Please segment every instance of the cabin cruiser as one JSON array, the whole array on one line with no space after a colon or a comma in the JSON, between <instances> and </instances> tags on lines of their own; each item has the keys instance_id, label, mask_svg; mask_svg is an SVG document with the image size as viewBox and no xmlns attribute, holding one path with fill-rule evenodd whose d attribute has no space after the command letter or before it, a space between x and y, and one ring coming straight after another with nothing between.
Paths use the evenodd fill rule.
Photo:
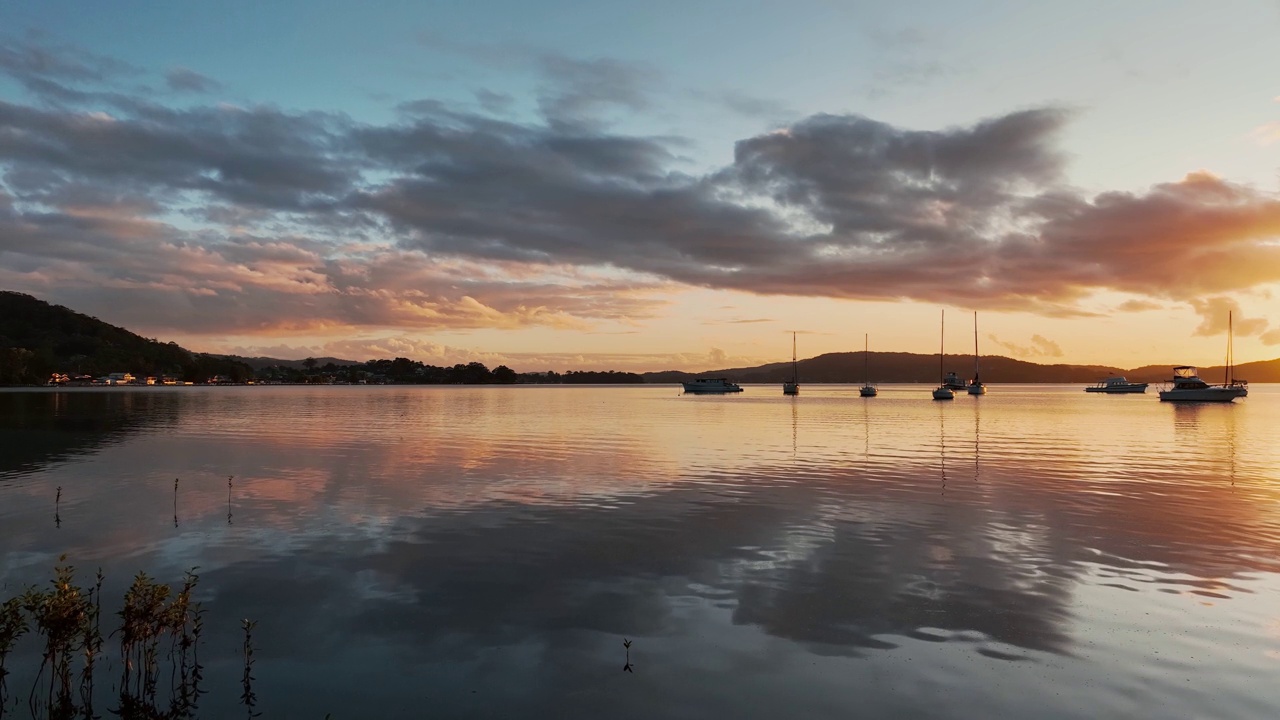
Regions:
<instances>
[{"instance_id":1,"label":"cabin cruiser","mask_svg":"<svg viewBox=\"0 0 1280 720\"><path fill-rule=\"evenodd\" d=\"M1159 391L1159 400L1167 401L1230 402L1239 397L1244 397L1248 395L1247 381L1231 379L1227 383L1219 385L1208 384L1198 377L1196 368L1192 366L1175 367L1171 386Z\"/></svg>"},{"instance_id":2,"label":"cabin cruiser","mask_svg":"<svg viewBox=\"0 0 1280 720\"><path fill-rule=\"evenodd\" d=\"M949 372L944 378L942 382L943 386L951 390L965 390L967 386L965 381L954 372Z\"/></svg>"},{"instance_id":3,"label":"cabin cruiser","mask_svg":"<svg viewBox=\"0 0 1280 720\"><path fill-rule=\"evenodd\" d=\"M743 391L740 385L731 382L726 378L697 378L692 381L682 382L684 393L700 394L707 393L734 393Z\"/></svg>"},{"instance_id":4,"label":"cabin cruiser","mask_svg":"<svg viewBox=\"0 0 1280 720\"><path fill-rule=\"evenodd\" d=\"M1092 386L1084 388L1085 392L1099 393L1120 394L1145 393L1149 383L1130 383L1125 376L1116 376L1110 377L1098 382Z\"/></svg>"}]
</instances>

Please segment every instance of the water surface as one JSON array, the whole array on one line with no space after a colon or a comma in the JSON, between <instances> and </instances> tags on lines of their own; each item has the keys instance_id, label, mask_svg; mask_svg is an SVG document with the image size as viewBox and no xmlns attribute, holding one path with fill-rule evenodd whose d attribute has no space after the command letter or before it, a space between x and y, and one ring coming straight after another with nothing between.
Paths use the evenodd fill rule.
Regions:
<instances>
[{"instance_id":1,"label":"water surface","mask_svg":"<svg viewBox=\"0 0 1280 720\"><path fill-rule=\"evenodd\" d=\"M924 386L885 386L878 398L860 399L855 385L804 386L799 397L783 397L779 386L750 386L738 396L681 396L676 386L582 387L196 387L0 392L0 601L47 579L61 553L87 577L101 566L116 600L139 569L171 582L196 565L206 614L204 718L239 713L240 618L257 621L255 687L263 717L473 716L478 717L1191 717L1280 717L1280 386L1254 386L1248 399L1229 405L1170 405L1149 395L1100 397L1069 387L992 385L988 396L935 403ZM39 661L37 645L26 641L8 661L23 700ZM623 673L627 637L634 673Z\"/></svg>"}]
</instances>

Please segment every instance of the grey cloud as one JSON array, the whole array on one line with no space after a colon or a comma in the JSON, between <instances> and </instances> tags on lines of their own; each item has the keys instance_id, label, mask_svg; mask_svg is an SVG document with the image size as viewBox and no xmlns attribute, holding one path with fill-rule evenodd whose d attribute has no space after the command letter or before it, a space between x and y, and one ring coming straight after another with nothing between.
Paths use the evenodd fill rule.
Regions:
<instances>
[{"instance_id":1,"label":"grey cloud","mask_svg":"<svg viewBox=\"0 0 1280 720\"><path fill-rule=\"evenodd\" d=\"M719 92L708 92L696 91L692 93L694 97L707 102L721 105L745 117L760 118L768 120L775 120L796 115L795 111L778 101L751 95L734 90Z\"/></svg>"},{"instance_id":2,"label":"grey cloud","mask_svg":"<svg viewBox=\"0 0 1280 720\"><path fill-rule=\"evenodd\" d=\"M200 73L185 67L178 67L170 70L166 75L166 84L171 91L180 92L205 93L217 91L222 87L220 83Z\"/></svg>"},{"instance_id":3,"label":"grey cloud","mask_svg":"<svg viewBox=\"0 0 1280 720\"><path fill-rule=\"evenodd\" d=\"M545 84L538 101L541 112L551 126L562 129L583 126L594 126L600 112L612 109L639 111L647 109L650 103L649 97L657 79L656 73L640 66L607 58L584 60L548 53L539 58L539 65L545 78Z\"/></svg>"},{"instance_id":4,"label":"grey cloud","mask_svg":"<svg viewBox=\"0 0 1280 720\"><path fill-rule=\"evenodd\" d=\"M514 103L514 98L507 94L495 92L485 89L480 89L475 92L476 100L484 110L493 113L505 113L509 111Z\"/></svg>"},{"instance_id":5,"label":"grey cloud","mask_svg":"<svg viewBox=\"0 0 1280 720\"><path fill-rule=\"evenodd\" d=\"M37 37L29 34L26 38L0 37L0 71L20 81L33 78L74 82L105 82L121 76L137 74L137 68L115 59L90 53L76 48L54 45L37 41Z\"/></svg>"},{"instance_id":6,"label":"grey cloud","mask_svg":"<svg viewBox=\"0 0 1280 720\"><path fill-rule=\"evenodd\" d=\"M342 157L337 136L343 120L319 114L290 115L268 108L200 108L180 111L139 103L134 117L40 109L0 102L0 162L27 168L50 168L67 175L103 183L135 183L169 196L176 191L204 191L233 202L297 209L315 205L317 200L346 192L358 174Z\"/></svg>"}]
</instances>

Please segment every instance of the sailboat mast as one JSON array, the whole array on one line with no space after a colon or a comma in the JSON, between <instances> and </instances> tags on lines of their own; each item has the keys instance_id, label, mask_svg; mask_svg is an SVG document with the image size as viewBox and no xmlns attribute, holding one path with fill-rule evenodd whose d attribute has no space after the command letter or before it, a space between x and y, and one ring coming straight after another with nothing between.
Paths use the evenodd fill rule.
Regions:
<instances>
[{"instance_id":1,"label":"sailboat mast","mask_svg":"<svg viewBox=\"0 0 1280 720\"><path fill-rule=\"evenodd\" d=\"M793 383L798 382L798 371L796 347L796 333L793 331Z\"/></svg>"},{"instance_id":2,"label":"sailboat mast","mask_svg":"<svg viewBox=\"0 0 1280 720\"><path fill-rule=\"evenodd\" d=\"M869 334L864 334L864 385L869 384Z\"/></svg>"},{"instance_id":3,"label":"sailboat mast","mask_svg":"<svg viewBox=\"0 0 1280 720\"><path fill-rule=\"evenodd\" d=\"M975 365L975 374L974 378L976 383L979 376L978 343L977 314L975 310L974 315L974 325L975 347L974 355Z\"/></svg>"},{"instance_id":4,"label":"sailboat mast","mask_svg":"<svg viewBox=\"0 0 1280 720\"><path fill-rule=\"evenodd\" d=\"M1230 385L1233 379L1233 370L1232 366L1233 362L1233 314L1229 309L1229 321L1227 351L1226 366L1224 369L1224 384Z\"/></svg>"},{"instance_id":5,"label":"sailboat mast","mask_svg":"<svg viewBox=\"0 0 1280 720\"><path fill-rule=\"evenodd\" d=\"M940 352L940 383L944 381L944 357L945 335L945 308L941 312Z\"/></svg>"}]
</instances>

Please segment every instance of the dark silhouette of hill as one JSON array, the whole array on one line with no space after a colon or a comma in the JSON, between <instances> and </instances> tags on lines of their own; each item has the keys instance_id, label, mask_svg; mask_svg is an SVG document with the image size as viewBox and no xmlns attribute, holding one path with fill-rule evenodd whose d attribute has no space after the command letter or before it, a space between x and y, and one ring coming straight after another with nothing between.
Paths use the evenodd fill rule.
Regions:
<instances>
[{"instance_id":1,"label":"dark silhouette of hill","mask_svg":"<svg viewBox=\"0 0 1280 720\"><path fill-rule=\"evenodd\" d=\"M138 375L168 375L188 381L204 381L218 374L238 381L252 376L248 365L221 356L193 353L172 342L166 343L142 337L124 329L58 305L54 305L25 294L0 290L0 384L43 384L53 372L99 376L113 372L128 372Z\"/></svg>"},{"instance_id":2,"label":"dark silhouette of hill","mask_svg":"<svg viewBox=\"0 0 1280 720\"><path fill-rule=\"evenodd\" d=\"M256 371L271 367L283 367L298 370L305 369L307 365L306 360L287 360L261 356L247 357L228 355L227 358L244 363ZM315 367L323 367L327 365L332 365L341 367L363 365L365 361L348 360L325 356L312 358Z\"/></svg>"},{"instance_id":3,"label":"dark silhouette of hill","mask_svg":"<svg viewBox=\"0 0 1280 720\"><path fill-rule=\"evenodd\" d=\"M989 383L1092 383L1109 376L1123 375L1134 381L1156 382L1169 379L1173 365L1153 365L1127 370L1110 366L1059 364L1043 365L1000 356L982 356L980 363L982 379ZM938 355L873 352L869 354L869 379L873 382L908 382L935 383L939 381ZM863 382L864 355L863 351L826 354L798 361L798 372L801 382ZM645 381L651 383L675 383L695 377L726 377L736 382L757 383L780 383L791 377L791 362L779 362L752 367L724 369L697 373L666 371L643 373ZM1234 375L1238 378L1258 382L1280 382L1280 359L1239 364ZM973 375L973 359L971 355L946 355L943 368L967 379ZM1201 368L1201 376L1211 382L1219 382L1224 368L1218 367Z\"/></svg>"},{"instance_id":4,"label":"dark silhouette of hill","mask_svg":"<svg viewBox=\"0 0 1280 720\"><path fill-rule=\"evenodd\" d=\"M1235 379L1261 383L1269 383L1280 382L1280 359L1250 362L1236 365L1233 375ZM1129 379L1138 382L1152 382L1168 380L1172 375L1172 365L1147 365L1127 371ZM1224 381L1225 366L1198 367L1198 375L1207 382L1220 383Z\"/></svg>"}]
</instances>

